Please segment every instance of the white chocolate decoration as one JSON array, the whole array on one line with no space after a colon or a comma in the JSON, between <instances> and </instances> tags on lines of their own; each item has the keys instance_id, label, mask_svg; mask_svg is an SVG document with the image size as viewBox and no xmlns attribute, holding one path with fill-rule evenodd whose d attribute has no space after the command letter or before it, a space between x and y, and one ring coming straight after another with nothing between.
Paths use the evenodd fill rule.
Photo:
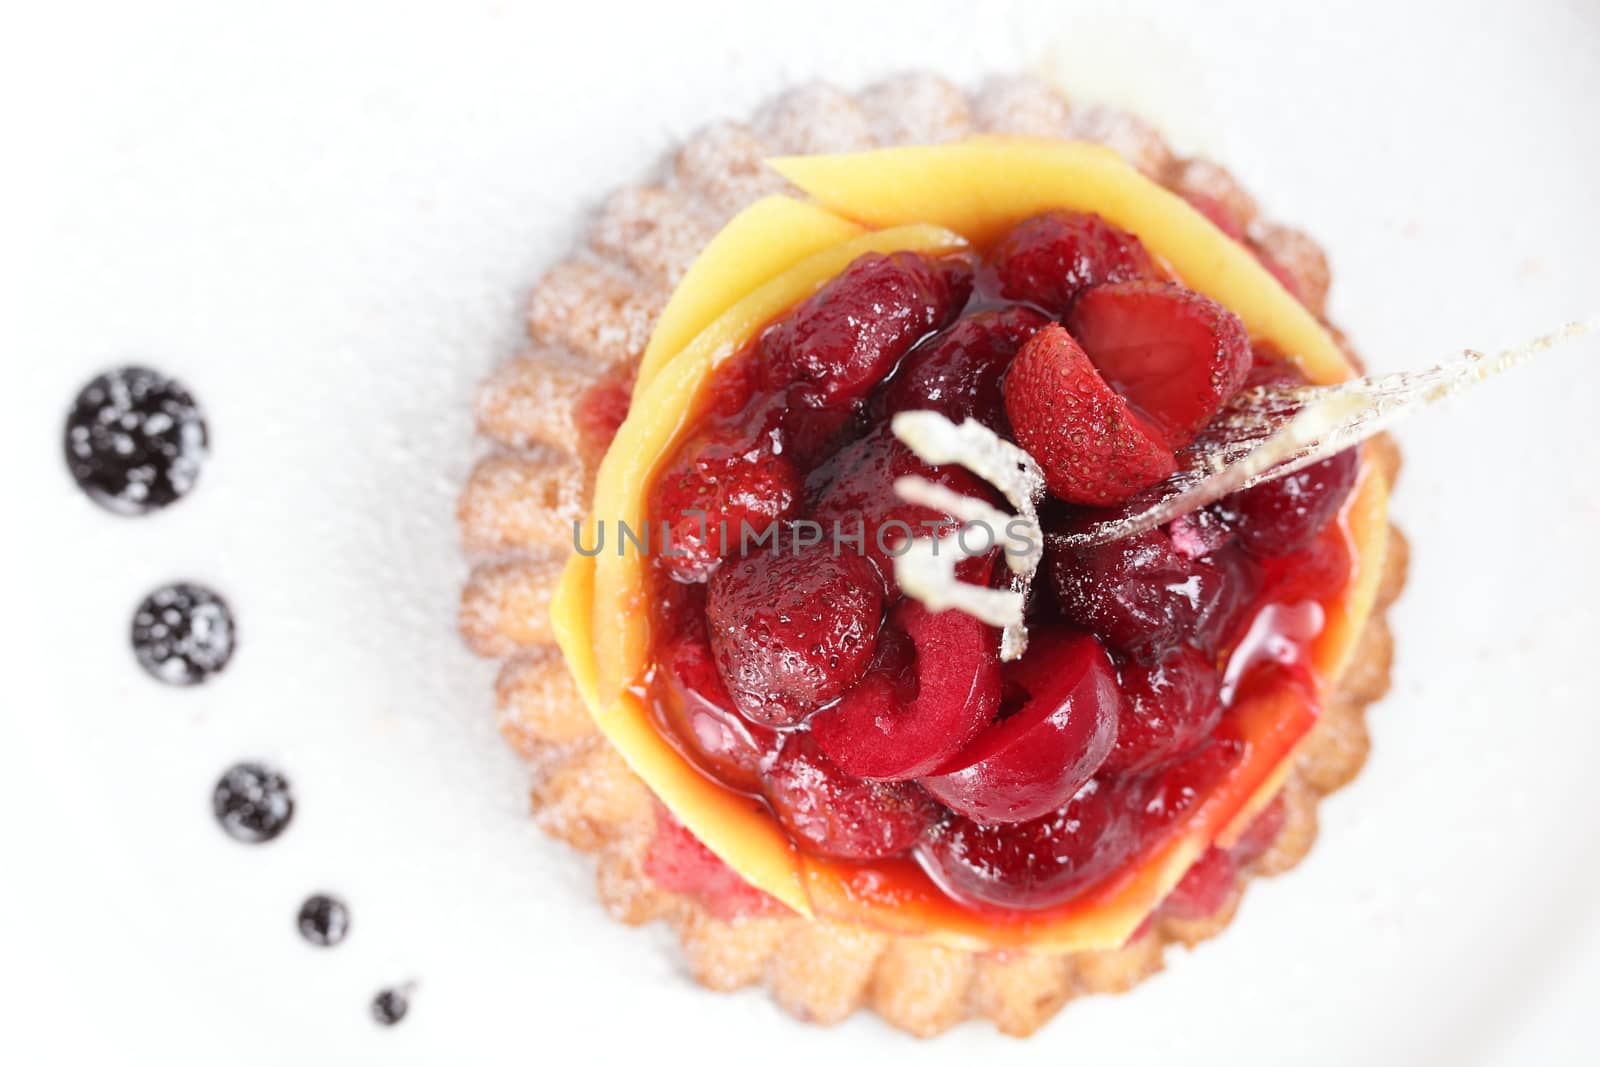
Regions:
<instances>
[{"instance_id":1,"label":"white chocolate decoration","mask_svg":"<svg viewBox=\"0 0 1600 1067\"><path fill-rule=\"evenodd\" d=\"M1028 592L1043 555L1043 537L1036 508L1046 489L1041 469L1027 452L969 417L959 426L938 412L915 411L896 414L890 423L894 435L924 462L936 465L956 463L995 487L1016 511L1010 515L983 501L913 475L897 479L893 488L903 500L948 514L962 525L936 538L912 538L894 559L895 580L903 592L936 611L954 608L1002 629L1001 660L1020 659L1028 645L1024 614ZM983 555L995 546L1001 547L1012 575L1007 589L994 589L961 581L954 571L961 560ZM986 536L974 536L973 530L985 531Z\"/></svg>"}]
</instances>

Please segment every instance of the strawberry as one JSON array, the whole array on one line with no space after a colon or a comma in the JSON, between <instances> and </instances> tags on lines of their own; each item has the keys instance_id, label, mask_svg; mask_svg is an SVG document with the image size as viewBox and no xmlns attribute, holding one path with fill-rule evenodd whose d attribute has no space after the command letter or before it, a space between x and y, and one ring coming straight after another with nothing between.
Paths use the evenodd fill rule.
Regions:
<instances>
[{"instance_id":1,"label":"strawberry","mask_svg":"<svg viewBox=\"0 0 1600 1067\"><path fill-rule=\"evenodd\" d=\"M1016 356L1003 387L1005 406L1018 441L1039 462L1051 493L1070 503L1103 507L1118 504L1171 475L1176 469L1175 457L1158 429L1136 412L1106 383L1077 342L1060 325L1050 324L1033 336Z\"/></svg>"},{"instance_id":2,"label":"strawberry","mask_svg":"<svg viewBox=\"0 0 1600 1067\"><path fill-rule=\"evenodd\" d=\"M1096 287L1082 295L1065 320L1066 326L1104 378L1158 428L1173 448L1182 448L1210 420L1226 399L1239 389L1250 369L1252 356L1247 331L1238 317L1213 300L1180 286L1148 281L1136 281Z\"/></svg>"}]
</instances>

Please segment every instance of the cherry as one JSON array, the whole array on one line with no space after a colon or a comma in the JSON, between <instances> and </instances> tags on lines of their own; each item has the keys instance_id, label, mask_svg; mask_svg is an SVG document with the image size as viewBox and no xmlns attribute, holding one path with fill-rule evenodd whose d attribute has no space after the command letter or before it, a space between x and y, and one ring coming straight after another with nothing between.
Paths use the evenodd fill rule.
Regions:
<instances>
[{"instance_id":1,"label":"cherry","mask_svg":"<svg viewBox=\"0 0 1600 1067\"><path fill-rule=\"evenodd\" d=\"M847 406L868 393L920 339L949 322L965 303L972 287L971 270L960 259L932 262L908 251L885 255L869 253L856 259L839 275L763 334L760 343L771 385L803 384L806 406L828 408Z\"/></svg>"},{"instance_id":2,"label":"cherry","mask_svg":"<svg viewBox=\"0 0 1600 1067\"><path fill-rule=\"evenodd\" d=\"M1063 806L1036 819L1019 823L985 824L955 815L931 831L918 847L915 856L933 881L949 895L968 902L1008 908L1037 909L1060 903L1118 867L1136 844L1127 808L1100 778L1082 784Z\"/></svg>"},{"instance_id":3,"label":"cherry","mask_svg":"<svg viewBox=\"0 0 1600 1067\"><path fill-rule=\"evenodd\" d=\"M1031 303L1057 316L1064 314L1083 291L1105 283L1160 277L1160 273L1137 237L1115 228L1096 214L1059 211L1035 216L1016 225L996 245L989 258L1000 296Z\"/></svg>"},{"instance_id":4,"label":"cherry","mask_svg":"<svg viewBox=\"0 0 1600 1067\"><path fill-rule=\"evenodd\" d=\"M1068 627L1038 628L1031 635L1027 654L1003 670L1001 716L954 757L942 773L922 780L929 792L960 814L984 823L1019 822L1034 819L1060 807L1094 774L1113 746L1121 702L1112 665L1103 648L1090 635Z\"/></svg>"},{"instance_id":5,"label":"cherry","mask_svg":"<svg viewBox=\"0 0 1600 1067\"><path fill-rule=\"evenodd\" d=\"M1143 850L1147 850L1165 838L1172 827L1188 817L1204 797L1208 796L1245 754L1246 744L1225 720L1217 729L1211 741L1175 765L1133 783L1127 792L1127 801L1134 814L1136 830Z\"/></svg>"},{"instance_id":6,"label":"cherry","mask_svg":"<svg viewBox=\"0 0 1600 1067\"><path fill-rule=\"evenodd\" d=\"M1171 475L1177 469L1174 454L1159 430L1107 384L1078 343L1061 327L1052 323L1033 335L1014 360L1003 387L1005 407L1017 440L1039 463L1050 491L1069 503L1100 507L1116 505Z\"/></svg>"},{"instance_id":7,"label":"cherry","mask_svg":"<svg viewBox=\"0 0 1600 1067\"><path fill-rule=\"evenodd\" d=\"M1115 743L1101 770L1109 774L1142 774L1167 766L1203 745L1222 717L1223 707L1220 697L1222 678L1212 661L1191 646L1179 645L1154 664L1123 663L1118 675L1124 701Z\"/></svg>"},{"instance_id":8,"label":"cherry","mask_svg":"<svg viewBox=\"0 0 1600 1067\"><path fill-rule=\"evenodd\" d=\"M739 715L718 670L701 623L700 633L680 635L659 657L664 666L663 681L656 704L672 735L690 750L689 755L701 767L729 787L752 794L761 791L761 767L779 747L781 739L776 731L752 722Z\"/></svg>"},{"instance_id":9,"label":"cherry","mask_svg":"<svg viewBox=\"0 0 1600 1067\"><path fill-rule=\"evenodd\" d=\"M1237 316L1213 300L1178 285L1148 281L1133 281L1096 287L1082 295L1064 322L1070 332L1107 381L1152 421L1173 449L1187 444L1243 382L1250 367L1251 352L1247 330Z\"/></svg>"},{"instance_id":10,"label":"cherry","mask_svg":"<svg viewBox=\"0 0 1600 1067\"><path fill-rule=\"evenodd\" d=\"M883 396L886 417L905 410L935 410L958 424L969 416L1001 434L1008 429L1000 380L1022 344L1051 320L1038 312L1020 305L982 311L964 318L918 346L906 357L893 379L887 384Z\"/></svg>"},{"instance_id":11,"label":"cherry","mask_svg":"<svg viewBox=\"0 0 1600 1067\"><path fill-rule=\"evenodd\" d=\"M932 612L913 600L903 600L890 613L888 622L880 636L872 669L836 703L815 714L809 727L821 750L844 772L864 778L899 779L919 777L946 763L992 719L999 705L1001 688L997 636L990 627L959 610Z\"/></svg>"},{"instance_id":12,"label":"cherry","mask_svg":"<svg viewBox=\"0 0 1600 1067\"><path fill-rule=\"evenodd\" d=\"M725 562L713 573L708 587L707 614L711 646L718 670L738 710L757 723L772 726L791 726L856 683L870 663L883 610L883 584L871 562L859 556L834 553L833 545L826 541L801 548L781 542L776 549Z\"/></svg>"},{"instance_id":13,"label":"cherry","mask_svg":"<svg viewBox=\"0 0 1600 1067\"><path fill-rule=\"evenodd\" d=\"M1200 919L1214 914L1225 905L1237 885L1238 871L1236 862L1227 851L1213 847L1202 854L1164 900L1160 908L1164 914L1181 919Z\"/></svg>"},{"instance_id":14,"label":"cherry","mask_svg":"<svg viewBox=\"0 0 1600 1067\"><path fill-rule=\"evenodd\" d=\"M1359 468L1359 450L1349 449L1300 470L1245 489L1227 498L1219 505L1237 532L1239 543L1253 555L1264 558L1287 555L1308 547L1320 531L1334 518L1353 487Z\"/></svg>"},{"instance_id":15,"label":"cherry","mask_svg":"<svg viewBox=\"0 0 1600 1067\"><path fill-rule=\"evenodd\" d=\"M783 454L777 429L756 433L730 428L698 434L682 447L654 483L654 513L666 524L668 541L659 558L669 574L680 582L704 582L726 552L739 550L746 526L755 535L764 534L800 505L802 478Z\"/></svg>"},{"instance_id":16,"label":"cherry","mask_svg":"<svg viewBox=\"0 0 1600 1067\"><path fill-rule=\"evenodd\" d=\"M1230 591L1229 574L1210 561L1185 558L1177 552L1166 532L1155 530L1087 549L1067 549L1047 538L1047 567L1059 605L1066 619L1090 630L1115 650L1145 662L1153 662L1193 634L1201 623L1216 618L1225 598L1239 595Z\"/></svg>"},{"instance_id":17,"label":"cherry","mask_svg":"<svg viewBox=\"0 0 1600 1067\"><path fill-rule=\"evenodd\" d=\"M767 772L767 798L779 820L793 837L822 855L859 860L882 858L906 852L935 821L939 810L922 789L912 782L878 782L849 776L824 755L809 732L795 732L788 737Z\"/></svg>"},{"instance_id":18,"label":"cherry","mask_svg":"<svg viewBox=\"0 0 1600 1067\"><path fill-rule=\"evenodd\" d=\"M955 523L950 516L924 506L906 503L897 496L893 487L896 478L915 474L963 494L993 501L995 492L983 481L957 465L929 466L897 439L888 425L880 425L865 437L850 444L813 471L807 482L806 495L812 502L812 517L824 527L826 539L832 541L835 526L842 537L862 536L859 548L841 542L840 551L863 555L877 565L887 581L893 578L893 557L901 554L900 543L912 536L928 536Z\"/></svg>"}]
</instances>

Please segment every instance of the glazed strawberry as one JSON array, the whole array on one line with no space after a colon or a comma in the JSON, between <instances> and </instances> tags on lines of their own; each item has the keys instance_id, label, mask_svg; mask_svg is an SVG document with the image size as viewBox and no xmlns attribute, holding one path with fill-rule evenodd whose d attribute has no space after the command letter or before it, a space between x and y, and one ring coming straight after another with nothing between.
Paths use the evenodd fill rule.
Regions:
<instances>
[{"instance_id":1,"label":"glazed strawberry","mask_svg":"<svg viewBox=\"0 0 1600 1067\"><path fill-rule=\"evenodd\" d=\"M1353 487L1359 467L1359 450L1351 448L1303 469L1245 489L1225 499L1219 506L1236 531L1241 546L1257 557L1284 556L1308 547L1320 531L1334 518Z\"/></svg>"},{"instance_id":2,"label":"glazed strawberry","mask_svg":"<svg viewBox=\"0 0 1600 1067\"><path fill-rule=\"evenodd\" d=\"M1047 538L1046 566L1064 617L1096 634L1112 649L1145 662L1153 662L1199 631L1202 638L1212 637L1211 629L1201 625L1216 619L1220 610L1246 603L1242 592L1230 582L1230 573L1206 559L1188 559L1178 553L1167 534L1158 529L1095 547L1073 550Z\"/></svg>"},{"instance_id":3,"label":"glazed strawberry","mask_svg":"<svg viewBox=\"0 0 1600 1067\"><path fill-rule=\"evenodd\" d=\"M823 855L856 860L880 858L905 853L937 819L937 807L916 784L909 782L876 782L853 777L840 770L822 753L808 732L791 733L767 773L767 799L784 827L804 845Z\"/></svg>"},{"instance_id":4,"label":"glazed strawberry","mask_svg":"<svg viewBox=\"0 0 1600 1067\"><path fill-rule=\"evenodd\" d=\"M921 338L951 321L971 292L971 271L960 259L933 263L911 252L884 255L869 253L852 262L847 269L763 335L761 342L770 384L780 387L795 383L803 387L808 407L842 408L865 396Z\"/></svg>"},{"instance_id":5,"label":"glazed strawberry","mask_svg":"<svg viewBox=\"0 0 1600 1067\"><path fill-rule=\"evenodd\" d=\"M1243 382L1250 367L1251 353L1248 334L1238 317L1213 300L1177 285L1144 280L1100 286L1082 295L1064 322L1105 380L1151 420L1174 449L1187 444Z\"/></svg>"},{"instance_id":6,"label":"glazed strawberry","mask_svg":"<svg viewBox=\"0 0 1600 1067\"><path fill-rule=\"evenodd\" d=\"M1062 327L1052 324L1033 335L1015 358L1004 384L1004 404L1017 440L1039 463L1051 493L1070 503L1109 508L1166 478L1176 470L1174 455L1157 428L1134 410L1103 379L1077 342Z\"/></svg>"},{"instance_id":7,"label":"glazed strawberry","mask_svg":"<svg viewBox=\"0 0 1600 1067\"><path fill-rule=\"evenodd\" d=\"M849 688L865 672L871 660L883 610L883 586L871 562L854 554L835 554L827 541L796 550L786 538L776 549L725 562L713 574L708 587L707 616L711 647L721 676L738 710L755 722L773 726L793 725Z\"/></svg>"},{"instance_id":8,"label":"glazed strawberry","mask_svg":"<svg viewBox=\"0 0 1600 1067\"><path fill-rule=\"evenodd\" d=\"M985 825L957 815L935 828L917 848L917 858L932 879L949 895L970 902L1008 908L1037 909L1064 901L1121 865L1135 844L1130 815L1119 797L1098 778L1084 783L1060 809L1026 822Z\"/></svg>"},{"instance_id":9,"label":"glazed strawberry","mask_svg":"<svg viewBox=\"0 0 1600 1067\"><path fill-rule=\"evenodd\" d=\"M1144 774L1176 762L1204 744L1222 717L1223 707L1220 697L1222 678L1211 660L1190 646L1180 644L1151 666L1132 661L1121 665L1118 681L1124 698L1114 746L1101 769L1106 774Z\"/></svg>"},{"instance_id":10,"label":"glazed strawberry","mask_svg":"<svg viewBox=\"0 0 1600 1067\"><path fill-rule=\"evenodd\" d=\"M955 756L943 773L922 780L928 791L958 813L983 823L1020 822L1040 817L1066 803L1103 763L1113 744L1122 701L1110 659L1090 635L1070 628L1039 628L1031 633L1027 654L1003 670L1001 716Z\"/></svg>"},{"instance_id":11,"label":"glazed strawberry","mask_svg":"<svg viewBox=\"0 0 1600 1067\"><path fill-rule=\"evenodd\" d=\"M705 581L725 553L739 551L747 526L752 537L764 533L795 510L801 499L802 479L781 449L776 430L752 434L729 428L701 434L685 444L655 482L654 512L668 528L668 543L658 558L673 577L682 582Z\"/></svg>"},{"instance_id":12,"label":"glazed strawberry","mask_svg":"<svg viewBox=\"0 0 1600 1067\"><path fill-rule=\"evenodd\" d=\"M1199 919L1215 914L1225 906L1235 890L1238 880L1237 864L1228 852L1212 846L1191 867L1162 903L1161 910L1164 914L1181 919Z\"/></svg>"},{"instance_id":13,"label":"glazed strawberry","mask_svg":"<svg viewBox=\"0 0 1600 1067\"><path fill-rule=\"evenodd\" d=\"M778 748L782 739L776 731L749 721L734 710L734 702L721 679L701 622L698 633L682 635L659 656L665 668L661 695L657 705L673 736L683 742L695 763L732 788L751 793L760 792L762 766Z\"/></svg>"},{"instance_id":14,"label":"glazed strawberry","mask_svg":"<svg viewBox=\"0 0 1600 1067\"><path fill-rule=\"evenodd\" d=\"M1017 224L996 246L988 259L1001 297L1031 303L1057 316L1065 314L1079 295L1092 286L1144 278L1159 278L1161 274L1137 237L1115 228L1096 214L1059 211L1039 215Z\"/></svg>"},{"instance_id":15,"label":"glazed strawberry","mask_svg":"<svg viewBox=\"0 0 1600 1067\"><path fill-rule=\"evenodd\" d=\"M819 747L845 772L864 778L901 779L923 776L945 763L992 720L1000 703L1000 670L997 632L961 611L931 612L915 601L904 600L893 609L879 639L873 668L834 704L815 714L809 725Z\"/></svg>"},{"instance_id":16,"label":"glazed strawberry","mask_svg":"<svg viewBox=\"0 0 1600 1067\"><path fill-rule=\"evenodd\" d=\"M908 410L933 410L958 423L970 417L1003 434L1008 429L1001 387L1002 378L1023 343L1051 320L1027 307L1014 306L976 312L919 345L907 356L883 392L885 416Z\"/></svg>"},{"instance_id":17,"label":"glazed strawberry","mask_svg":"<svg viewBox=\"0 0 1600 1067\"><path fill-rule=\"evenodd\" d=\"M830 538L836 525L842 536L861 535L859 552L874 562L887 581L893 578L893 557L901 553L900 545L910 536L927 536L952 524L950 516L921 505L908 504L898 498L893 488L896 478L913 474L946 486L962 494L993 501L996 494L983 481L957 465L931 466L922 461L897 439L887 425L880 425L865 437L849 445L819 467L807 478L807 494L813 519L822 525ZM840 551L856 553L856 547L843 543Z\"/></svg>"}]
</instances>

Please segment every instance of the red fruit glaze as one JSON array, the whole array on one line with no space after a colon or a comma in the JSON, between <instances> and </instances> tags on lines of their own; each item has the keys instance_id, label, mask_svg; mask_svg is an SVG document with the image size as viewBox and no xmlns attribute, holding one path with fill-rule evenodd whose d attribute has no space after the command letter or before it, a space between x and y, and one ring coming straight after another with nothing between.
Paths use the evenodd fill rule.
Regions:
<instances>
[{"instance_id":1,"label":"red fruit glaze","mask_svg":"<svg viewBox=\"0 0 1600 1067\"><path fill-rule=\"evenodd\" d=\"M1161 910L1164 914L1181 919L1200 919L1214 914L1226 904L1237 886L1238 872L1236 863L1227 851L1213 847L1202 854L1162 903Z\"/></svg>"},{"instance_id":2,"label":"red fruit glaze","mask_svg":"<svg viewBox=\"0 0 1600 1067\"><path fill-rule=\"evenodd\" d=\"M657 806L656 831L642 861L645 872L662 889L695 896L718 918L726 920L741 916L774 913L784 910L778 901L743 880L734 870L714 854L664 808Z\"/></svg>"},{"instance_id":3,"label":"red fruit glaze","mask_svg":"<svg viewBox=\"0 0 1600 1067\"><path fill-rule=\"evenodd\" d=\"M754 534L760 534L799 507L802 489L802 478L782 452L776 429L751 436L748 431L725 429L700 434L684 445L655 482L654 512L668 524L670 550L660 556L663 566L675 579L685 582L705 581L725 552L738 553L745 525Z\"/></svg>"},{"instance_id":4,"label":"red fruit glaze","mask_svg":"<svg viewBox=\"0 0 1600 1067\"><path fill-rule=\"evenodd\" d=\"M1031 634L1027 654L1004 669L1001 717L958 754L944 773L922 780L928 791L958 813L983 823L1020 822L1036 818L1063 806L1097 770L1113 746L1122 701L1110 659L1090 635L1070 628L1038 628Z\"/></svg>"},{"instance_id":5,"label":"red fruit glaze","mask_svg":"<svg viewBox=\"0 0 1600 1067\"><path fill-rule=\"evenodd\" d=\"M1143 280L1096 287L1079 298L1064 323L1104 378L1154 423L1174 449L1186 445L1240 386L1250 368L1251 351L1247 331L1237 316L1209 298L1177 285Z\"/></svg>"},{"instance_id":6,"label":"red fruit glaze","mask_svg":"<svg viewBox=\"0 0 1600 1067\"><path fill-rule=\"evenodd\" d=\"M1018 224L997 244L988 257L998 293L1008 299L1029 302L1057 316L1065 314L1079 295L1089 288L1111 282L1162 277L1138 238L1114 227L1095 214L1058 211L1036 216Z\"/></svg>"},{"instance_id":7,"label":"red fruit glaze","mask_svg":"<svg viewBox=\"0 0 1600 1067\"><path fill-rule=\"evenodd\" d=\"M890 255L865 254L762 336L761 347L766 358L769 383L780 388L796 382L804 388L804 402L811 407L843 407L866 395L920 339L951 321L971 292L971 271L957 260L934 263L908 251Z\"/></svg>"},{"instance_id":8,"label":"red fruit glaze","mask_svg":"<svg viewBox=\"0 0 1600 1067\"><path fill-rule=\"evenodd\" d=\"M1353 487L1359 467L1359 450L1349 449L1298 471L1245 489L1225 499L1219 507L1228 516L1242 546L1256 557L1282 556L1306 548L1337 513Z\"/></svg>"},{"instance_id":9,"label":"red fruit glaze","mask_svg":"<svg viewBox=\"0 0 1600 1067\"><path fill-rule=\"evenodd\" d=\"M883 858L906 852L937 819L938 808L918 786L910 782L875 782L853 777L840 770L822 753L809 733L790 734L767 773L767 798L779 820L800 843L823 855L855 860Z\"/></svg>"},{"instance_id":10,"label":"red fruit glaze","mask_svg":"<svg viewBox=\"0 0 1600 1067\"><path fill-rule=\"evenodd\" d=\"M880 637L873 668L835 703L814 715L809 728L823 752L845 772L864 778L899 779L919 777L945 764L994 717L1000 702L1001 687L997 632L969 615L955 610L931 612L915 601L905 600L895 606Z\"/></svg>"},{"instance_id":11,"label":"red fruit glaze","mask_svg":"<svg viewBox=\"0 0 1600 1067\"><path fill-rule=\"evenodd\" d=\"M970 417L1003 434L1008 429L1001 386L1002 378L1023 343L1051 320L1027 307L1014 306L978 312L963 319L921 344L907 356L883 392L885 416L908 410L933 410L958 423Z\"/></svg>"},{"instance_id":12,"label":"red fruit glaze","mask_svg":"<svg viewBox=\"0 0 1600 1067\"><path fill-rule=\"evenodd\" d=\"M1151 666L1129 661L1119 669L1119 683L1124 699L1115 744L1101 770L1107 774L1142 774L1167 766L1197 749L1207 741L1220 720L1224 709L1220 698L1222 678L1212 661L1190 646L1180 645Z\"/></svg>"},{"instance_id":13,"label":"red fruit glaze","mask_svg":"<svg viewBox=\"0 0 1600 1067\"><path fill-rule=\"evenodd\" d=\"M707 614L710 643L720 675L739 711L759 724L774 726L791 726L856 683L870 663L883 611L882 581L870 561L851 554L835 555L827 542L797 550L787 540L779 549L725 562L712 576L708 587Z\"/></svg>"},{"instance_id":14,"label":"red fruit glaze","mask_svg":"<svg viewBox=\"0 0 1600 1067\"><path fill-rule=\"evenodd\" d=\"M1136 412L1102 378L1082 349L1065 330L1053 323L1034 335L1017 354L1003 387L1005 406L1019 444L1040 464L1050 491L1067 502L1098 507L1112 506L1165 479L1177 469L1173 453L1157 428Z\"/></svg>"},{"instance_id":15,"label":"red fruit glaze","mask_svg":"<svg viewBox=\"0 0 1600 1067\"><path fill-rule=\"evenodd\" d=\"M1284 794L1280 792L1249 824L1229 850L1235 861L1242 868L1265 853L1275 844L1287 821L1287 804Z\"/></svg>"},{"instance_id":16,"label":"red fruit glaze","mask_svg":"<svg viewBox=\"0 0 1600 1067\"><path fill-rule=\"evenodd\" d=\"M862 534L861 552L872 561L887 581L892 581L894 556L900 554L900 544L909 536L927 536L954 523L950 516L927 507L903 502L892 488L898 476L917 475L966 495L995 500L993 489L965 469L951 465L933 467L920 460L894 436L887 425L881 425L865 437L849 445L817 469L807 479L807 497L812 501L811 514L830 538L835 524L842 535ZM855 554L853 545L843 544L840 551Z\"/></svg>"},{"instance_id":17,"label":"red fruit glaze","mask_svg":"<svg viewBox=\"0 0 1600 1067\"><path fill-rule=\"evenodd\" d=\"M973 903L1009 908L1036 909L1062 902L1116 868L1126 859L1135 844L1130 817L1119 796L1098 778L1084 783L1060 809L1028 822L985 825L957 815L935 828L919 846L915 856L936 884L949 895Z\"/></svg>"},{"instance_id":18,"label":"red fruit glaze","mask_svg":"<svg viewBox=\"0 0 1600 1067\"><path fill-rule=\"evenodd\" d=\"M690 759L724 784L744 792L757 793L761 790L761 768L781 744L781 736L772 729L748 721L734 709L734 703L719 674L708 643L703 633L682 636L658 657L665 667L656 705L674 737L687 747Z\"/></svg>"}]
</instances>

